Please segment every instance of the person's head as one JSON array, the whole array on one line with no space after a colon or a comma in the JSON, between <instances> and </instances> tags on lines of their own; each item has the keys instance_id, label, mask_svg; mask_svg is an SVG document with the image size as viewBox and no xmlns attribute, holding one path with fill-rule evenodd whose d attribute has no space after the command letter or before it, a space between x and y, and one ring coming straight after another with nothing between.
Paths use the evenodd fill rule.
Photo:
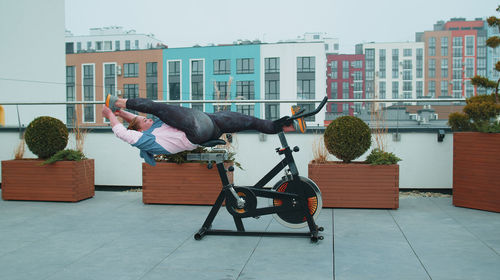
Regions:
<instances>
[{"instance_id":1,"label":"person's head","mask_svg":"<svg viewBox=\"0 0 500 280\"><path fill-rule=\"evenodd\" d=\"M142 116L136 116L129 124L128 129L130 130L143 131L147 130L152 126L153 122L153 120Z\"/></svg>"}]
</instances>

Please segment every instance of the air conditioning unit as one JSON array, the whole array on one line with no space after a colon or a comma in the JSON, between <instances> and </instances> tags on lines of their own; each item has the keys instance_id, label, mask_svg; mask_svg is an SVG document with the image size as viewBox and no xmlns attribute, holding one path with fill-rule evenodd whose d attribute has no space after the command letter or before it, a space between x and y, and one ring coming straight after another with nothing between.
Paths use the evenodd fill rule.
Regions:
<instances>
[{"instance_id":1,"label":"air conditioning unit","mask_svg":"<svg viewBox=\"0 0 500 280\"><path fill-rule=\"evenodd\" d=\"M120 76L122 73L122 69L121 65L117 65L116 70L117 75Z\"/></svg>"}]
</instances>

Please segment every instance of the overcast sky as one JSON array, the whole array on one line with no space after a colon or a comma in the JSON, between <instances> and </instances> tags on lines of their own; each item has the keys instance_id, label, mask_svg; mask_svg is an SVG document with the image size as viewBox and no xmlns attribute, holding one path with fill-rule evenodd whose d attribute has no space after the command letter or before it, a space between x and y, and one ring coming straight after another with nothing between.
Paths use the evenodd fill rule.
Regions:
<instances>
[{"instance_id":1,"label":"overcast sky","mask_svg":"<svg viewBox=\"0 0 500 280\"><path fill-rule=\"evenodd\" d=\"M432 30L434 23L439 20L448 20L453 17L465 17L468 21L480 17L485 18L492 15L500 16L495 10L500 3L498 0L245 0L142 0L65 0L66 28L76 35L89 35L88 28L111 26L122 26L127 30L134 29L138 33L152 34L170 47L189 47L195 45L230 43L239 39L260 40L266 42L276 42L280 40L293 39L307 32L321 32L340 39L341 53L354 53L354 44L365 42L386 42L415 41L415 32Z\"/></svg>"}]
</instances>

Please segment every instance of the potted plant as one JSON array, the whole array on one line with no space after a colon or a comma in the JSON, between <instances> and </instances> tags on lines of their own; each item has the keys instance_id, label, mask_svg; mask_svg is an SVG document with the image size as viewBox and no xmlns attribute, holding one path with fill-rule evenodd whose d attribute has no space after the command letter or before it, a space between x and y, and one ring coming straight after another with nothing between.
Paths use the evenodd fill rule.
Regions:
<instances>
[{"instance_id":1,"label":"potted plant","mask_svg":"<svg viewBox=\"0 0 500 280\"><path fill-rule=\"evenodd\" d=\"M309 178L316 182L321 189L324 207L361 208L382 208L397 209L399 205L399 167L397 163L400 159L394 155L378 149L374 149L365 162L354 161L368 150L371 145L371 131L367 124L357 117L349 116L343 116L331 122L326 129L324 135L325 148L333 155L343 161L328 161L322 162L311 161L308 166Z\"/></svg>"},{"instance_id":2,"label":"potted plant","mask_svg":"<svg viewBox=\"0 0 500 280\"><path fill-rule=\"evenodd\" d=\"M500 80L493 81L481 76L474 76L470 82L476 86L490 90L493 94L476 96L468 98L462 112L453 113L449 117L448 123L454 132L453 137L453 205L491 211L500 212L500 174L498 170L500 166L500 125L499 121L500 109L498 90ZM496 48L500 43L500 37L494 36L485 41L489 47ZM487 19L489 25L499 27L500 19L493 16ZM500 71L500 60L495 66L495 71ZM496 10L500 11L500 5Z\"/></svg>"},{"instance_id":3,"label":"potted plant","mask_svg":"<svg viewBox=\"0 0 500 280\"><path fill-rule=\"evenodd\" d=\"M222 187L217 168L208 169L206 162L187 161L186 157L188 153L204 153L209 152L206 148L200 147L192 151L186 151L171 155L160 155L155 157L156 165L154 166L144 163L142 165L142 183L143 203L148 204L178 204L201 205L212 205L220 192ZM226 168L234 163L233 157L235 153L229 153L229 160L225 163ZM233 180L233 173L228 171L228 176L231 184Z\"/></svg>"},{"instance_id":4,"label":"potted plant","mask_svg":"<svg viewBox=\"0 0 500 280\"><path fill-rule=\"evenodd\" d=\"M37 118L30 123L26 129L24 138L16 152L16 159L12 160L2 161L2 199L7 200L65 201L70 202L76 202L94 196L94 160L85 158L81 151L73 150L64 150L68 141L68 129L61 121L52 117L44 116ZM31 152L37 155L39 159L23 159L22 155L24 147L24 140Z\"/></svg>"}]
</instances>

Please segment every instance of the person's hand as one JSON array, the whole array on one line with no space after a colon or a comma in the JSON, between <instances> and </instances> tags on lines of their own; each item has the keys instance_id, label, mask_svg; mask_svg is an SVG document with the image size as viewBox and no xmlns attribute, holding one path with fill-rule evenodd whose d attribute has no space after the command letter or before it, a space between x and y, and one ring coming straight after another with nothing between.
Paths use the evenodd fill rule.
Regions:
<instances>
[{"instance_id":1,"label":"person's hand","mask_svg":"<svg viewBox=\"0 0 500 280\"><path fill-rule=\"evenodd\" d=\"M109 119L111 118L109 117L113 115L113 113L110 108L106 107L108 106L103 106L102 113L102 114L105 118Z\"/></svg>"},{"instance_id":2,"label":"person's hand","mask_svg":"<svg viewBox=\"0 0 500 280\"><path fill-rule=\"evenodd\" d=\"M120 116L121 112L122 112L121 109L114 112L115 117L116 116Z\"/></svg>"}]
</instances>

